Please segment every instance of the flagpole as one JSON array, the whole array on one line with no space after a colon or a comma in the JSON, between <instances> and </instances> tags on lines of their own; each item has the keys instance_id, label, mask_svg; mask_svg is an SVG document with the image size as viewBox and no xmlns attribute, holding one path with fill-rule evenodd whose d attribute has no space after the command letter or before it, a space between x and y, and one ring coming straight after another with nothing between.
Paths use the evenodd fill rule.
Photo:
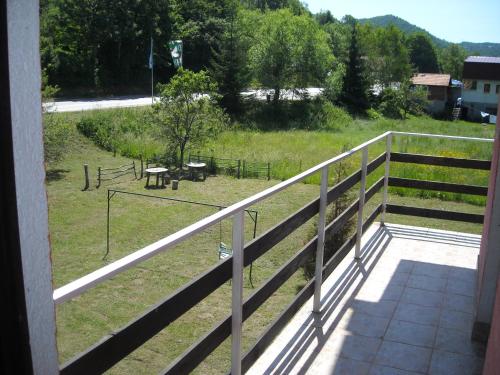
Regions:
<instances>
[{"instance_id":1,"label":"flagpole","mask_svg":"<svg viewBox=\"0 0 500 375\"><path fill-rule=\"evenodd\" d=\"M153 50L153 39L151 36L151 86L152 104L154 104L154 69Z\"/></svg>"}]
</instances>

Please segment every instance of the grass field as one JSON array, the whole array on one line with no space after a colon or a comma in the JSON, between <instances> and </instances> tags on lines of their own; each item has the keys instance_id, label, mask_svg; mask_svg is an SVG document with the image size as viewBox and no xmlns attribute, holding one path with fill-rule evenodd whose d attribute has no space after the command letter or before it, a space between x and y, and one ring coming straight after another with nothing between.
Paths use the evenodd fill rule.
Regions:
<instances>
[{"instance_id":1,"label":"grass field","mask_svg":"<svg viewBox=\"0 0 500 375\"><path fill-rule=\"evenodd\" d=\"M193 153L200 152L205 155L223 158L239 159L254 162L271 163L271 178L282 180L289 178L303 170L372 138L388 130L492 138L494 134L494 127L460 121L456 122L442 121L421 117L404 121L384 119L376 120L367 120L357 119L335 124L330 131L311 131L290 129L279 131L263 131L241 130L241 124L233 124L234 129L223 133L200 150L187 150ZM75 114L61 114L67 121L80 124L82 129L94 129L90 133L95 143L109 150L115 149L122 155L138 158L140 154L148 156L165 152L165 148L160 139L159 132L149 120L147 108L94 111ZM483 159L491 159L491 145L483 143L398 136L394 138L393 151L440 155L444 156ZM479 171L465 171L457 170L452 174L448 168L419 166L411 165L393 165L393 172L401 177L483 185L487 185L487 173ZM392 191L400 195L461 201L480 205L484 205L484 199L456 194L396 189ZM370 156L375 157L385 150L384 141L370 147ZM359 160L353 159L347 162L347 171L353 171L359 167ZM307 179L307 183L319 183L319 175Z\"/></svg>"},{"instance_id":2,"label":"grass field","mask_svg":"<svg viewBox=\"0 0 500 375\"><path fill-rule=\"evenodd\" d=\"M48 165L49 222L52 247L53 277L56 288L173 232L216 211L208 208L118 195L113 198L111 213L111 250L107 260L102 260L106 247L106 208L107 188L200 201L221 205L229 205L277 183L277 181L239 180L227 177L210 177L204 182L181 181L179 190L144 190L144 180L137 181L127 177L117 184L95 188L95 174L97 166L112 167L127 163L127 159L102 150L75 131L66 158L61 162ZM57 307L58 348L61 362L65 361L132 319L194 277L218 262L217 249L219 241L231 242L231 223L226 221L220 226L214 227L162 254L155 257L72 300ZM225 284L201 303L113 368L110 373L148 374L158 372L230 312L230 284ZM284 159L303 156L303 168L335 155L346 141L354 145L384 130L380 124L373 129L360 122L360 132L353 135L305 132L273 132L265 133L235 132L225 133L216 143L217 151L231 157L239 145L246 158L258 146L262 151L254 156L278 162L280 153ZM317 196L319 187L314 184L299 184L251 208L259 212L258 234L263 232ZM244 325L244 349L250 346L266 326L293 297L299 287L306 282L299 270ZM254 263L254 286L258 287L305 243L313 227L312 220ZM435 199L404 198L393 194L390 201L418 206L479 213L484 210L481 206L457 202L445 202ZM479 233L481 226L389 215L387 221L405 224ZM225 373L229 367L230 349L228 340L196 370L201 374ZM83 163L89 164L93 179L91 191L83 191ZM473 157L487 157L487 150L470 148ZM476 136L490 136L490 130L475 125ZM417 141L409 144L397 143L395 147L426 147ZM251 221L246 219L246 241L251 238ZM466 153L470 146L461 143L454 152ZM246 271L244 295L252 292ZM378 194L368 206L373 206L382 200ZM421 131L441 132L430 125ZM472 135L471 129L460 132Z\"/></svg>"}]
</instances>

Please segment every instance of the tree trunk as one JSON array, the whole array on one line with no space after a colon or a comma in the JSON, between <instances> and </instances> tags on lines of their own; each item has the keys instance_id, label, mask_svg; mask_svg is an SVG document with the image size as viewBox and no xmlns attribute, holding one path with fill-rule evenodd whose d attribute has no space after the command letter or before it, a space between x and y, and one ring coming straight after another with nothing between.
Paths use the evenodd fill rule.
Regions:
<instances>
[{"instance_id":1,"label":"tree trunk","mask_svg":"<svg viewBox=\"0 0 500 375\"><path fill-rule=\"evenodd\" d=\"M185 145L181 145L180 148L180 156L179 165L179 169L182 170L183 165L184 153L185 149Z\"/></svg>"}]
</instances>

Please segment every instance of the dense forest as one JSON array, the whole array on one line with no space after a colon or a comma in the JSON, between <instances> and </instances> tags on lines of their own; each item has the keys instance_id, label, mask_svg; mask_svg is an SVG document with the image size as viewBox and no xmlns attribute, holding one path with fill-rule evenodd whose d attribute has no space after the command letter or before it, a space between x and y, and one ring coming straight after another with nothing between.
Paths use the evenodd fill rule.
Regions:
<instances>
[{"instance_id":1,"label":"dense forest","mask_svg":"<svg viewBox=\"0 0 500 375\"><path fill-rule=\"evenodd\" d=\"M368 23L360 23L348 15L339 21L329 11L313 14L298 0L41 0L41 60L46 83L60 88L60 95L92 95L110 93L146 93L150 84L150 71L148 66L151 38L154 42L154 58L155 76L158 82L167 82L177 72L171 60L168 42L175 39L183 40L183 67L192 71L208 70L217 83L225 106L229 108L237 106L239 92L248 87L263 87L273 89L273 101L279 101L282 90L318 86L325 88L325 95L333 102L341 102L347 106L363 109L368 106L368 88L376 84L383 88L389 88L393 82L407 82L414 72L445 72L460 80L466 50L459 45L449 44L444 48L438 47L426 33L418 32L409 34L392 24L382 27Z\"/></svg>"}]
</instances>

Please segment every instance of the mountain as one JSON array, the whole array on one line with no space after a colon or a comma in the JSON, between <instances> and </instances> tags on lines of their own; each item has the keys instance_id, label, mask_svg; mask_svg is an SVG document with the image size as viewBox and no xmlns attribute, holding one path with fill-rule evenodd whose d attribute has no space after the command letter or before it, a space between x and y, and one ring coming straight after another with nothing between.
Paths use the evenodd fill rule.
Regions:
<instances>
[{"instance_id":1,"label":"mountain","mask_svg":"<svg viewBox=\"0 0 500 375\"><path fill-rule=\"evenodd\" d=\"M450 42L439 38L433 35L424 29L410 23L403 19L393 15L385 15L370 18L360 19L358 21L363 24L371 24L377 27L385 27L392 24L400 29L406 34L410 34L418 32L422 32L428 35L438 48L444 48L451 44ZM495 56L500 57L500 43L484 43L462 42L458 44L471 54L479 54L485 56Z\"/></svg>"}]
</instances>

